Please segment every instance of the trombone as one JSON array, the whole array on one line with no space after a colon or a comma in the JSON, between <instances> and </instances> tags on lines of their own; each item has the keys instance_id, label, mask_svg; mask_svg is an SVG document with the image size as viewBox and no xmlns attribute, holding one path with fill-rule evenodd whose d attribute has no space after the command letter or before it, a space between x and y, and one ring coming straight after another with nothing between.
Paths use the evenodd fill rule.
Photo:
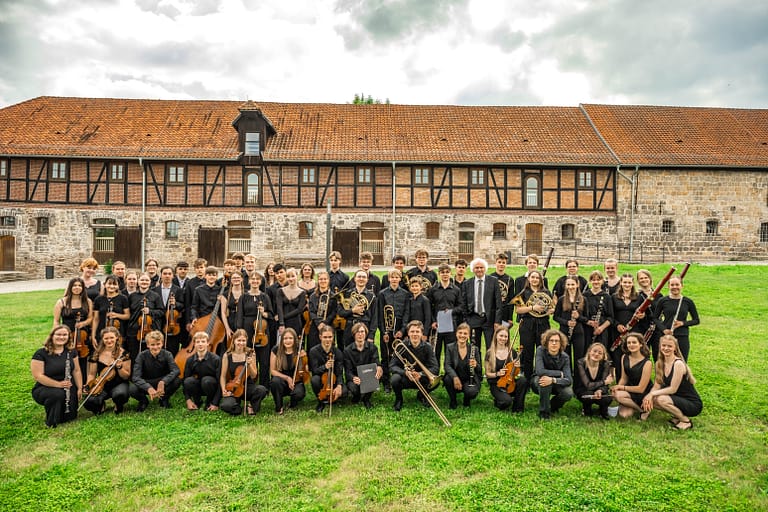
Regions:
<instances>
[{"instance_id":1,"label":"trombone","mask_svg":"<svg viewBox=\"0 0 768 512\"><path fill-rule=\"evenodd\" d=\"M429 390L433 390L439 385L440 377L433 374L400 339L395 339L392 344L392 351L402 363L407 372L415 371L416 365L420 369L429 380L430 384ZM420 379L416 379L414 382L416 386L446 426L451 428L451 424L432 397L420 381ZM412 358L413 362L409 361L408 357Z\"/></svg>"}]
</instances>

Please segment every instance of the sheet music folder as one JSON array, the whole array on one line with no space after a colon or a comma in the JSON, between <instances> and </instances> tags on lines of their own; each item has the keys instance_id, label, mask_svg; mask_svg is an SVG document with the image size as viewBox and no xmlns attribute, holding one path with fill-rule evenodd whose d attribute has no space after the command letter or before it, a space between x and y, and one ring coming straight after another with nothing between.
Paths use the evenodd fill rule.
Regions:
<instances>
[{"instance_id":1,"label":"sheet music folder","mask_svg":"<svg viewBox=\"0 0 768 512\"><path fill-rule=\"evenodd\" d=\"M373 363L366 364L357 366L357 374L361 381L360 386L360 390L361 394L371 393L378 390L379 386L379 382L376 377L377 365Z\"/></svg>"}]
</instances>

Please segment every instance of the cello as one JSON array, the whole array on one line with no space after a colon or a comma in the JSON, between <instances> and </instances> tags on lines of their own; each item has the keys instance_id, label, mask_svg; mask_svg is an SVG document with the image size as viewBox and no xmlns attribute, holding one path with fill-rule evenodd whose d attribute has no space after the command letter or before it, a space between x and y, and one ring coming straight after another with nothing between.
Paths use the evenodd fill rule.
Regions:
<instances>
[{"instance_id":1,"label":"cello","mask_svg":"<svg viewBox=\"0 0 768 512\"><path fill-rule=\"evenodd\" d=\"M221 341L226 338L226 330L219 316L221 302L218 298L222 296L225 289L224 284L229 280L229 274L225 274L222 281L221 289L217 297L213 310L210 314L197 318L189 332L190 337L190 341L187 347L177 353L174 359L183 377L187 359L193 354L195 349L193 340L194 336L197 332L207 332L210 342L210 351L216 353L217 348Z\"/></svg>"}]
</instances>

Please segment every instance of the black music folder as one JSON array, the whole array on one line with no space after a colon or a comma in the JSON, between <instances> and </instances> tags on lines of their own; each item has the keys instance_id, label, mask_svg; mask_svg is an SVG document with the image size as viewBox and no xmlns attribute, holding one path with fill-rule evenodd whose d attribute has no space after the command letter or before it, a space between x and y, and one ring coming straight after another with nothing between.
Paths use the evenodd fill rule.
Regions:
<instances>
[{"instance_id":1,"label":"black music folder","mask_svg":"<svg viewBox=\"0 0 768 512\"><path fill-rule=\"evenodd\" d=\"M357 374L361 381L360 386L360 390L361 394L371 393L378 390L379 386L379 382L376 377L377 365L373 363L366 364L357 366Z\"/></svg>"}]
</instances>

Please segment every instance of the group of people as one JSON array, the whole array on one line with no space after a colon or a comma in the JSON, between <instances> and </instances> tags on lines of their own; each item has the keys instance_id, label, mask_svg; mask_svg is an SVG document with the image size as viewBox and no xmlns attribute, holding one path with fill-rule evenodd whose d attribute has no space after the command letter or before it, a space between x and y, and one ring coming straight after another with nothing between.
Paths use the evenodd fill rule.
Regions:
<instances>
[{"instance_id":1,"label":"group of people","mask_svg":"<svg viewBox=\"0 0 768 512\"><path fill-rule=\"evenodd\" d=\"M393 410L403 408L403 390L414 388L419 401L440 411L430 392L442 383L449 397L448 408L458 408L459 394L466 408L477 398L484 376L496 408L522 413L528 390L539 395L539 417L546 419L574 395L582 402L584 415L592 416L595 404L601 417L608 418L608 407L614 399L623 418L637 413L644 420L654 408L672 413L675 428L688 429L701 406L687 362L689 348L688 327L700 323L693 300L682 296L682 278L669 278L669 296L654 298L650 272L637 272L637 291L632 274L618 276L616 260L607 260L603 272L593 271L587 280L578 274L578 261L566 261L567 273L550 289L536 254L526 257L527 273L515 279L506 272L507 256L499 253L493 273L484 259L455 262L455 275L447 263L430 270L427 250L415 253L416 266L405 271L406 258L398 254L382 279L370 271L374 257L365 252L351 278L341 270L341 253L331 252L328 272L305 264L298 270L270 263L263 274L256 270L256 256L237 254L224 262L223 275L203 259L195 260L193 278L186 262L161 267L155 259L146 260L144 273L128 272L123 262L116 262L103 284L94 277L99 263L89 258L82 262L80 276L69 280L64 296L54 304L54 326L43 347L34 354L31 369L36 382L33 397L46 408L46 422L50 427L75 418L79 404L98 416L112 399L114 413L121 413L132 396L138 403L136 411L144 411L152 400L170 408L170 397L181 387L187 409L219 410L232 414L257 414L265 397L271 393L276 414L300 405L311 385L318 412L346 400L372 408L371 396L379 384L394 395ZM653 347L656 377L652 384L649 345ZM654 307L639 308L649 296ZM552 330L550 318L560 326ZM468 266L473 275L465 279Z\"/></svg>"}]
</instances>

